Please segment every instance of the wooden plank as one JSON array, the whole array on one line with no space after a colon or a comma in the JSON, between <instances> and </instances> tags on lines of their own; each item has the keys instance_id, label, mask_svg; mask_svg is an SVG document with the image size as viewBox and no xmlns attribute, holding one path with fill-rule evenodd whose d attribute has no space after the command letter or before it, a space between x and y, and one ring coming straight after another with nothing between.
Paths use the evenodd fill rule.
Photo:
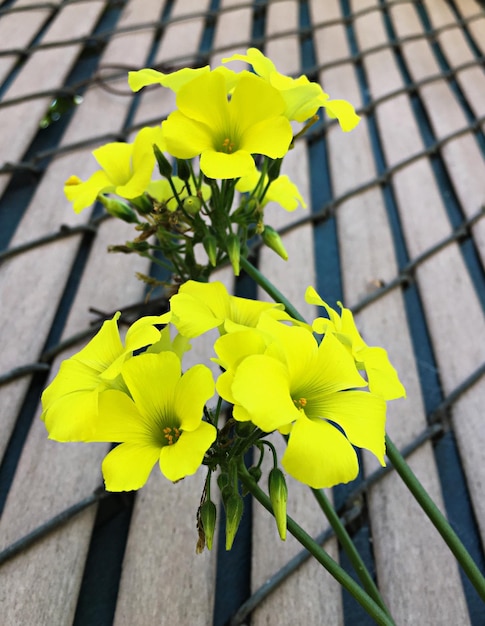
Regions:
<instances>
[{"instance_id":1,"label":"wooden plank","mask_svg":"<svg viewBox=\"0 0 485 626\"><path fill-rule=\"evenodd\" d=\"M470 21L469 28L475 43L480 50L485 54L485 42L483 38L483 30L485 27L485 15L483 11L483 5L475 0L456 0L455 4L457 7L459 15L460 14L465 18L470 18L473 16L474 19Z\"/></svg>"},{"instance_id":2,"label":"wooden plank","mask_svg":"<svg viewBox=\"0 0 485 626\"><path fill-rule=\"evenodd\" d=\"M467 611L456 566L438 535L397 477L392 475L371 490L368 501L378 582L385 599L397 623L467 623ZM337 213L345 298L347 305L354 304L367 294L377 280L389 281L397 272L393 244L382 195L377 187L342 204ZM408 390L408 400L392 402L388 410L388 431L399 446L407 443L426 426L414 357L402 297L399 291L393 291L357 316L357 322L369 345L385 345ZM335 126L330 130L328 140L333 185L337 197L359 185L375 179L376 175L367 123L364 118L359 127L345 136ZM374 98L397 88L394 62L390 53L383 51L363 58ZM362 103L354 69L350 64L322 72L322 82L332 96L348 98L359 107ZM409 462L437 502L442 505L438 478L431 447L427 445L412 456ZM383 30L380 12L376 11L364 15L354 21L361 49L388 42ZM344 39L344 25L318 30L316 35L319 62L331 62L335 56L330 42ZM354 2L351 7L355 11L374 6L374 2ZM376 460L365 454L365 473L376 467ZM421 558L430 563L433 573L422 571ZM399 121L403 136L409 131L406 118ZM392 135L392 127L388 124L380 128L381 133ZM317 21L318 2L313 2L313 19ZM385 111L392 111L396 105L393 99ZM334 8L335 17L338 12L338 3L331 3ZM442 594L441 605L437 607L437 596ZM447 571L447 580L443 582L442 571Z\"/></svg>"},{"instance_id":3,"label":"wooden plank","mask_svg":"<svg viewBox=\"0 0 485 626\"><path fill-rule=\"evenodd\" d=\"M466 216L471 217L479 210L485 196L485 162L474 133L471 129L468 134L459 137L445 144L441 151L454 188ZM419 91L435 133L437 137L444 137L467 127L468 121L448 81L443 78L424 86ZM403 45L403 49L413 80L418 81L440 73L440 68L428 42L423 39ZM438 41L450 61L452 67L474 59L459 28L442 32L438 37ZM422 34L423 30L413 5L406 4L393 7L391 12L396 30L400 36ZM459 81L472 86L472 94L478 115L484 115L485 81L483 70L477 63L476 67L458 74ZM428 2L430 15L434 27L438 28L453 21L454 17L446 5L440 2ZM485 221L481 220L473 227L473 236L482 258L485 262ZM485 36L485 21L482 35Z\"/></svg>"},{"instance_id":4,"label":"wooden plank","mask_svg":"<svg viewBox=\"0 0 485 626\"><path fill-rule=\"evenodd\" d=\"M106 445L58 444L47 439L44 425L36 418L28 436L7 501L0 525L2 547L17 539L66 507L90 493L101 482L100 463L106 451ZM95 507L1 568L2 618L8 623L38 623L38 615L45 616L44 624L61 625L72 622L95 514ZM18 333L31 345L30 361L36 359L39 345L44 341L78 244L75 239L59 242L16 258L6 265L1 275L2 284L12 296L31 274L34 263L37 271L30 285L32 293L24 293L23 315L19 316L15 307L1 306L6 320L16 319ZM123 222L104 222L93 248L65 330L65 337L87 326L91 318L87 311L90 305L109 311L142 298L143 286L133 276L134 270L146 271L145 260L106 255L106 244L126 238L132 229ZM35 229L37 211L52 209L50 227L62 220L62 212L71 213L66 200L59 197L62 193L62 180L73 171L81 175L93 170L94 164L86 151L84 160L78 155L53 163L38 189L36 197L24 223L32 220L33 228L21 228L22 236L28 239L38 235ZM106 129L112 124L121 127L130 100L93 90L73 118L74 133L82 134L79 127L85 119L104 117ZM135 36L131 41L131 58L141 63L150 44L150 33L145 33L144 41ZM103 58L105 62L119 63L124 58L126 42L113 41ZM155 20L159 12L159 2L144 2L142 15ZM2 390L2 400L14 400L9 408L15 414L22 397L9 397L10 386ZM136 14L128 3L121 24L140 19L140 10ZM40 301L49 324L38 324ZM14 343L3 334L2 343L15 349ZM90 127L86 123L84 133L89 135ZM83 214L77 218L80 222L89 216ZM57 281L51 282L52 274L57 275Z\"/></svg>"},{"instance_id":5,"label":"wooden plank","mask_svg":"<svg viewBox=\"0 0 485 626\"><path fill-rule=\"evenodd\" d=\"M0 315L3 325L0 334L4 348L0 356L0 372L8 371L12 368L36 361L40 355L80 241L78 236L57 242L56 246L37 249L13 258L4 263L0 275L0 296L3 304ZM63 192L63 182L74 172L84 180L96 169L96 163L91 154L91 147L68 154L64 154L52 163L37 188L29 208L18 227L11 243L12 247L51 233L61 224L74 226L86 223L89 219L89 211L76 215L68 205ZM83 103L77 110L61 142L63 147L108 132L118 133L122 127L130 103L126 97L113 94L99 88L95 88L87 92ZM0 454L7 442L21 402L29 381L27 377L0 389L0 415ZM130 39L132 63L142 62L148 52L149 36L145 33L133 33ZM107 48L104 57L106 64L123 62L126 52L126 37L114 38ZM146 3L143 12L139 10L124 18L119 24L137 23L146 16L147 20L158 18L156 1ZM50 297L43 307L42 316L38 315L38 304L48 292ZM16 332L24 336L26 341L19 343L16 339Z\"/></svg>"},{"instance_id":6,"label":"wooden plank","mask_svg":"<svg viewBox=\"0 0 485 626\"><path fill-rule=\"evenodd\" d=\"M427 313L445 393L449 393L485 361L483 344L475 339L483 335L485 328L482 311L468 273L457 247L453 246L442 253L420 271L420 278L430 284L421 291L427 303ZM483 442L485 438L479 406L485 397L485 381L481 380L455 406L453 413L454 425L480 531L485 537L485 508L483 498L483 487L485 476L483 469ZM422 179L421 188L413 198L408 186L416 175L416 167L404 171L400 194L403 205L402 218L408 232L409 248L416 256L435 240L434 234L448 232L448 223L441 201L434 186ZM472 136L467 134L443 147L443 157L464 211L468 215L477 211L483 202L484 161ZM442 136L460 125L466 126L465 118L449 90L447 83L433 84L423 90L423 98L438 135ZM458 57L463 50L461 33L455 29L439 37L451 57L451 45L456 44ZM441 3L430 4L434 26L441 26L453 17ZM457 329L455 313L450 306L450 293L455 302L461 302L467 309L467 323ZM485 225L482 220L473 228L473 235L483 259ZM417 29L410 13L405 14L401 11L396 23L407 24L407 29ZM424 72L434 60L423 50L420 56L420 66ZM418 66L417 60L413 59L412 68ZM452 348L453 359L448 358ZM453 336L453 348L449 346ZM392 158L399 158L394 152ZM423 228L426 220L428 227Z\"/></svg>"},{"instance_id":7,"label":"wooden plank","mask_svg":"<svg viewBox=\"0 0 485 626\"><path fill-rule=\"evenodd\" d=\"M60 1L50 3L51 7L45 7L45 0L19 0L9 8L10 12L5 13L0 20L0 52L5 52L9 50L17 50L27 49L34 38L45 22L53 12ZM21 54L16 54L0 56L0 83L2 83L18 61ZM14 10L27 6L32 7L27 10L19 11ZM34 7L40 5L37 9Z\"/></svg>"},{"instance_id":8,"label":"wooden plank","mask_svg":"<svg viewBox=\"0 0 485 626\"><path fill-rule=\"evenodd\" d=\"M338 584L314 559L310 559L294 573L265 600L253 614L252 621L255 625L275 623L275 615L284 616L286 623L298 623L305 615L305 624L340 624L343 620L340 589ZM290 257L287 263L269 249L262 248L259 261L260 267L264 273L290 300L307 319L313 319L316 310L304 302L304 293L307 285L315 285L315 264L312 225L306 225L286 234L282 239ZM290 535L283 544L276 531L274 522L265 510L255 503L253 511L253 537L252 584L254 590L278 570L302 548ZM287 476L288 485L288 512L306 531L315 536L327 527L328 523L308 487ZM291 75L301 72L300 50L298 38L293 36L270 39L265 46L265 54L271 58L280 72ZM290 177L310 207L310 194L308 158L304 142L297 142L296 147L285 156L282 172ZM298 27L298 3L290 0L271 4L268 8L266 19L266 36L272 36ZM294 213L288 213L279 206L268 204L265 210L265 221L275 228L280 228L302 217L305 211L300 208ZM338 559L337 543L333 540L326 543L324 547L334 559ZM275 435L271 439L278 450L281 459L285 446L280 436ZM270 459L265 459L265 470L269 471ZM269 299L261 290L259 296L263 299ZM264 476L261 484L266 485Z\"/></svg>"},{"instance_id":9,"label":"wooden plank","mask_svg":"<svg viewBox=\"0 0 485 626\"><path fill-rule=\"evenodd\" d=\"M157 470L136 498L126 549L114 622L115 626L128 626L161 622L168 624L186 624L208 626L212 623L215 583L216 548L196 556L195 547L197 538L195 518L205 479L205 469L200 469L195 476L188 477L176 485L171 484ZM204 26L203 17L182 19L168 25L154 60L154 65L164 64L171 66L174 59L185 58L176 65L189 65L196 57ZM175 107L174 96L169 90L161 87L142 92L140 104L135 117L135 124L150 119L161 119ZM206 362L211 351L209 340L203 338L193 342L193 347L184 360L184 369L196 362ZM192 13L199 13L209 8L209 2L200 3L195 0L179 0L174 6L169 18L181 18Z\"/></svg>"},{"instance_id":10,"label":"wooden plank","mask_svg":"<svg viewBox=\"0 0 485 626\"><path fill-rule=\"evenodd\" d=\"M70 4L61 10L50 26L42 41L46 43L56 41L65 41L65 46L39 50L33 54L25 64L22 70L12 83L5 94L4 99L21 97L40 91L56 90L62 87L65 79L81 48L80 44L70 44L71 39L84 36L90 33L105 6L105 2L89 0L89 2ZM13 162L19 161L32 140L47 109L51 99L45 97L18 103L14 107L8 106L0 109L0 154L5 155L6 161ZM0 178L0 195L10 180L10 175L2 174Z\"/></svg>"}]
</instances>

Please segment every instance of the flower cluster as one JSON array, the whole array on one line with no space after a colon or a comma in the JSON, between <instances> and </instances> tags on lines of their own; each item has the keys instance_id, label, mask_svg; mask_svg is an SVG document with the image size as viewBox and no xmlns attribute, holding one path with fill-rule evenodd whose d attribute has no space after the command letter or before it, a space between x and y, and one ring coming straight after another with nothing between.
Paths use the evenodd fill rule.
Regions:
<instances>
[{"instance_id":1,"label":"flower cluster","mask_svg":"<svg viewBox=\"0 0 485 626\"><path fill-rule=\"evenodd\" d=\"M144 485L157 461L164 476L174 482L195 473L202 464L209 468L197 516L200 548L212 546L216 509L210 495L212 472L216 471L226 517L226 547L230 549L244 509L239 481L259 481L265 449L272 452L273 464L267 485L280 536L286 537L286 484L274 446L266 435L278 431L288 442L280 464L290 476L316 489L354 480L358 473L358 457L354 447L368 449L384 465L386 401L406 394L384 349L367 346L357 330L351 312L341 306L341 314L328 306L311 287L307 289L306 300L323 308L326 314L309 324L291 316L284 305L231 296L220 282L207 282L213 269L230 261L236 276L242 264L248 269L249 243L257 236L285 260L289 257L277 232L263 219L266 203L275 202L289 212L306 205L295 184L279 171L284 157L294 144L294 124L304 124L297 137L318 119L317 112L322 106L330 117L335 117L346 132L360 121L350 103L330 99L320 86L304 77L283 76L259 50L250 47L246 54L228 57L220 67L186 68L167 74L146 68L129 74L129 86L135 91L158 84L176 93L176 108L159 126L142 128L131 143L109 143L92 152L101 169L84 182L74 175L65 182L65 193L77 213L99 200L110 214L136 226L137 238L111 250L139 253L171 271L170 308L164 315L143 317L130 326L122 343L118 328L119 313L106 322L87 346L62 364L58 374L42 395L43 417L50 438L59 441L111 442L118 445L108 453L101 465L106 487L110 491L136 490ZM183 371L182 360L192 341L215 328L220 332L206 361ZM260 459L248 470L244 463L245 453L255 446ZM235 72L226 65L236 60L248 63L253 71ZM222 423L222 408L232 404L232 412ZM207 256L204 263L197 261L203 248ZM216 381L208 365L219 369ZM153 177L156 164L161 177Z\"/></svg>"},{"instance_id":2,"label":"flower cluster","mask_svg":"<svg viewBox=\"0 0 485 626\"><path fill-rule=\"evenodd\" d=\"M65 193L77 213L99 200L110 214L134 224L138 234L134 240L110 249L127 253L136 252L166 266L180 282L192 279L207 280L214 268L229 261L239 275L240 257L248 254L247 241L260 234L262 241L286 260L287 254L278 235L264 220L264 210L267 202L275 202L290 212L306 205L295 184L285 175L280 175L281 161L294 144L293 123L304 123L300 135L318 119L317 112L322 106L329 116L337 118L344 132L354 128L359 120L352 106L344 100L331 100L319 85L302 76L294 78L279 73L272 62L257 49L249 48L246 55L236 55L222 60L224 64L212 70L209 66L196 69L186 68L167 74L151 69L130 72L128 82L134 92L148 86L160 85L176 93L176 108L159 126L142 128L131 143L113 142L98 148L92 153L101 168L84 182L72 175L65 183ZM254 71L235 72L226 65L235 60L244 60ZM209 263L201 266L197 261L196 247L204 248ZM156 163L162 179L153 177ZM242 199L236 202L237 192L242 193Z\"/></svg>"},{"instance_id":3,"label":"flower cluster","mask_svg":"<svg viewBox=\"0 0 485 626\"><path fill-rule=\"evenodd\" d=\"M307 300L324 306L331 318L316 318L312 327L290 317L280 305L231 296L220 282L202 283L187 281L171 299L168 314L141 318L128 329L124 346L116 326L119 314L105 323L89 344L80 352L64 362L56 378L43 394L43 418L51 438L60 441L100 441L121 443L104 459L103 469L107 490L132 490L142 487L157 460L164 475L172 482L194 473L202 463L226 473L237 449L239 455L262 441L268 432L280 431L289 441L281 462L285 470L298 480L318 489L353 480L359 471L355 446L371 450L383 465L386 401L406 393L382 348L367 347L357 330L349 309L342 308L341 316L322 301L312 288L307 288ZM181 374L181 360L191 341L216 327L220 331L211 358L222 368L215 385L219 397L233 405L232 423L242 426L229 435L227 424L219 429L217 414L205 406L214 394L214 379L206 364L197 364ZM320 342L313 333L324 333Z\"/></svg>"}]
</instances>

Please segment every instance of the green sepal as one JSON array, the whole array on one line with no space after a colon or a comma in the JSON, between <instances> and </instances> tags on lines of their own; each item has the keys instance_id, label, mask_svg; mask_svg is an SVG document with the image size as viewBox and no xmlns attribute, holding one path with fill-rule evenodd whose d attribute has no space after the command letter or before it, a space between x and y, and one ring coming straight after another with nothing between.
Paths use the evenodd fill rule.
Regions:
<instances>
[{"instance_id":1,"label":"green sepal","mask_svg":"<svg viewBox=\"0 0 485 626\"><path fill-rule=\"evenodd\" d=\"M170 178L172 174L172 167L170 163L164 155L156 144L153 144L153 148L157 162L159 170L161 175L166 178Z\"/></svg>"},{"instance_id":2,"label":"green sepal","mask_svg":"<svg viewBox=\"0 0 485 626\"><path fill-rule=\"evenodd\" d=\"M271 226L265 225L264 229L262 233L262 238L265 245L274 251L282 258L286 261L288 260L288 254L284 246L280 236Z\"/></svg>"},{"instance_id":3,"label":"green sepal","mask_svg":"<svg viewBox=\"0 0 485 626\"><path fill-rule=\"evenodd\" d=\"M233 493L224 503L226 515L226 545L225 543L226 550L230 550L232 546L242 517L244 505L242 497L239 494Z\"/></svg>"},{"instance_id":4,"label":"green sepal","mask_svg":"<svg viewBox=\"0 0 485 626\"><path fill-rule=\"evenodd\" d=\"M268 479L268 484L269 494L278 531L280 537L283 541L286 540L287 524L287 500L288 492L285 478L282 472L279 468L273 468L270 472Z\"/></svg>"},{"instance_id":5,"label":"green sepal","mask_svg":"<svg viewBox=\"0 0 485 626\"><path fill-rule=\"evenodd\" d=\"M103 205L108 213L114 217L118 218L128 223L139 223L138 217L131 207L127 203L115 198L110 198L100 194L98 199Z\"/></svg>"},{"instance_id":6,"label":"green sepal","mask_svg":"<svg viewBox=\"0 0 485 626\"><path fill-rule=\"evenodd\" d=\"M239 276L240 270L240 260L241 252L240 241L238 236L234 234L230 234L227 238L226 243L226 250L233 268L235 276Z\"/></svg>"},{"instance_id":7,"label":"green sepal","mask_svg":"<svg viewBox=\"0 0 485 626\"><path fill-rule=\"evenodd\" d=\"M210 500L206 500L200 508L200 518L205 536L206 545L209 550L212 550L213 540L215 529L217 513L216 505Z\"/></svg>"}]
</instances>

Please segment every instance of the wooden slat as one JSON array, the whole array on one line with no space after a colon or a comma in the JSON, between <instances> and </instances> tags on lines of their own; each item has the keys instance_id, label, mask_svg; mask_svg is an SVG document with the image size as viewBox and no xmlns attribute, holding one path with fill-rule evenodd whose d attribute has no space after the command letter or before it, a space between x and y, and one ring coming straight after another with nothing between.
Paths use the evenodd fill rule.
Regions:
<instances>
[{"instance_id":1,"label":"wooden slat","mask_svg":"<svg viewBox=\"0 0 485 626\"><path fill-rule=\"evenodd\" d=\"M36 51L28 60L5 94L3 99L17 98L41 91L55 90L61 88L81 48L80 44L69 44L72 38L85 36L92 30L104 7L105 2L91 0L86 3L77 3L68 5L59 12L42 39L44 43L63 41L66 45ZM0 154L4 155L6 161L15 162L19 161L39 127L39 123L45 114L51 99L45 97L30 100L0 109ZM5 188L11 176L3 174L0 178L0 194Z\"/></svg>"},{"instance_id":2,"label":"wooden slat","mask_svg":"<svg viewBox=\"0 0 485 626\"><path fill-rule=\"evenodd\" d=\"M442 155L458 198L466 216L470 217L478 211L485 198L485 162L474 132L470 132L443 145ZM434 131L438 137L444 137L467 127L468 121L448 81L443 78L421 88L420 93ZM417 81L440 73L440 68L427 40L425 39L403 45L404 55L409 67L413 80ZM473 59L473 55L467 45L460 29L457 27L439 34L438 40L450 62L451 68ZM423 30L414 7L410 4L393 6L392 15L396 30L400 36L422 34ZM472 94L478 116L485 114L485 76L481 67L477 66L459 74L460 81L472 86ZM437 28L453 21L453 16L444 3L433 1L428 3L433 26ZM482 258L485 262L485 219L476 224L473 230L474 237ZM485 38L485 22L482 34Z\"/></svg>"},{"instance_id":3,"label":"wooden slat","mask_svg":"<svg viewBox=\"0 0 485 626\"><path fill-rule=\"evenodd\" d=\"M442 542L409 498L405 499L403 488L387 484L389 491L374 489L371 500L379 581L398 619L409 621L468 623L467 611L456 568ZM450 228L428 160L424 158L399 172L392 178L411 259L431 245ZM449 300L450 286L444 281L462 281L454 294L472 310L470 323L480 325L476 297L456 246L450 246L419 269L418 282L435 348L450 353L450 327L441 332L451 319ZM376 114L388 164L392 165L422 150L423 146L407 96L399 96L379 106ZM391 53L385 51L365 57L365 66L373 98L400 88L402 81ZM411 465L436 502L442 505L439 486L430 449L425 447L411 458ZM358 41L363 49L388 40L378 11L356 21ZM409 371L399 366L400 353L399 338L405 325L391 323L385 343L396 341L396 347L390 351L405 379ZM417 415L421 415L421 426L425 423L421 412L411 406L407 408L401 404L400 421L404 426ZM464 361L469 358L471 346L464 328L458 340L468 344L460 366L462 379L468 369ZM408 440L397 430L402 426L390 417L389 430L401 446ZM419 552L427 562L425 576L416 556ZM373 2L353 3L353 8L378 5ZM376 318L369 332L369 338L379 330ZM373 310L380 309L383 320L389 315L388 310L376 305ZM403 524L405 513L410 515L407 525ZM410 394L411 402L420 396ZM446 580L439 574L447 571ZM362 226L367 224L367 214ZM442 367L445 361L438 359Z\"/></svg>"},{"instance_id":4,"label":"wooden slat","mask_svg":"<svg viewBox=\"0 0 485 626\"><path fill-rule=\"evenodd\" d=\"M439 574L443 567L450 567L449 588L455 595L453 602L441 607L443 619L455 610L458 623L466 623L466 608L456 568L443 547L442 541L396 477L390 476L370 493L369 502L374 551L379 585L397 623L413 623L413 618L424 623L437 619L435 597L442 584ZM354 304L364 296L376 281L387 281L397 273L391 236L380 192L376 189L363 194L340 206L337 214L345 296L348 305ZM391 403L388 413L388 430L400 446L409 442L425 425L416 370L400 292L393 292L358 316L357 321L370 345L385 345L408 390L409 400ZM332 178L337 196L376 177L367 126L364 119L358 129L343 138L338 129L331 129L329 137ZM347 97L357 104L361 98L351 64L323 72L322 81L333 97ZM440 502L439 484L431 448L427 445L410 459L414 470L421 476L425 475L425 482L434 497ZM387 41L380 29L380 14L376 11L356 21L357 35L370 46ZM369 79L375 74L380 76L383 87L390 91L388 73L394 65L389 53L383 52L369 57ZM330 28L316 35L321 47L319 57L320 62L333 60L332 48L328 43L344 36L344 28L339 26L340 35L329 36ZM423 572L416 560L416 553L432 554L435 576ZM366 456L366 470L375 469L375 461ZM373 3L353 3L353 10L361 9ZM342 93L344 89L350 89L350 93ZM381 95L372 91L374 97Z\"/></svg>"},{"instance_id":5,"label":"wooden slat","mask_svg":"<svg viewBox=\"0 0 485 626\"><path fill-rule=\"evenodd\" d=\"M212 622L215 582L216 549L195 555L197 535L195 521L205 477L203 469L175 485L166 480L156 469L136 499L126 549L114 624L118 626L159 623L209 626ZM203 17L173 22L165 29L163 39L153 63L172 65L172 59L185 58L179 65L189 65L195 59L204 26ZM169 90L161 87L150 91L143 91L135 119L136 123L165 116L174 108L174 96ZM193 341L193 347L184 360L184 369L197 362L207 363L211 345L207 340ZM180 0L174 4L170 18L178 18L208 9L209 2Z\"/></svg>"},{"instance_id":6,"label":"wooden slat","mask_svg":"<svg viewBox=\"0 0 485 626\"><path fill-rule=\"evenodd\" d=\"M5 52L8 50L18 50L27 49L32 41L54 10L55 5L59 5L60 1L50 3L51 7L46 7L44 0L19 0L8 8L12 11L0 16L0 52ZM18 61L20 54L13 54L11 55L0 56L0 83L2 83ZM22 11L15 11L11 9L17 9L28 6L30 8ZM37 9L34 7L40 5Z\"/></svg>"},{"instance_id":7,"label":"wooden slat","mask_svg":"<svg viewBox=\"0 0 485 626\"><path fill-rule=\"evenodd\" d=\"M90 493L101 482L100 463L106 451L106 445L60 444L47 440L44 425L36 418L28 436L7 501L0 527L2 547L17 539L66 507ZM2 618L8 623L37 623L38 615L46 615L42 623L63 625L72 621L95 513L94 507L2 568L0 586L5 596L2 606ZM12 259L3 269L1 276L3 288L13 295L30 279L30 285L20 301L20 309L15 308L15 298L1 309L5 320L15 320L17 336L23 336L32 352L24 351L25 360L35 360L54 315L78 242L71 238ZM100 230L89 259L64 332L64 337L88 326L91 318L86 308L93 305L102 310L115 310L142 297L143 287L133 276L134 270L146 271L146 261L129 257L106 256L106 245L125 240L133 230L125 224L113 221L104 223ZM72 213L67 201L62 197L62 181L73 171L83 176L96 168L91 156L86 152L83 159L80 154L55 162L38 188L36 196L20 231L26 239L38 236L37 224L50 229ZM85 135L91 130L87 120L92 119L107 128L111 125L120 128L129 103L127 99L93 89L73 118L72 126L66 134L66 140L80 132L79 125L83 126ZM159 2L144 2L142 13L127 4L121 23L127 24L143 15L148 19L158 18ZM2 406L15 414L22 398L17 384L2 389ZM130 48L132 61L142 63L150 43L150 33L146 32L144 38L133 37ZM105 52L103 62L123 62L126 43L115 39ZM1 343L15 351L16 343L5 333ZM45 215L36 221L36 212L51 212L50 221ZM38 302L44 303L43 315L39 315ZM80 223L87 218L87 213L76 218Z\"/></svg>"},{"instance_id":8,"label":"wooden slat","mask_svg":"<svg viewBox=\"0 0 485 626\"><path fill-rule=\"evenodd\" d=\"M0 276L0 295L2 302L0 317L3 323L0 335L4 348L0 356L0 371L7 371L15 366L24 365L37 360L41 352L79 244L79 237L73 237L59 242L54 246L43 247L13 258L4 264ZM65 199L62 187L65 180L74 172L85 181L97 166L89 148L62 157L52 164L38 186L28 210L20 223L11 243L12 247L54 232L63 224L75 226L86 223L89 219L89 210L75 216ZM129 99L95 88L86 94L83 104L77 109L60 145L65 146L101 134L121 131L129 105ZM18 410L29 381L26 377L1 389L0 453L8 440ZM123 63L126 53L126 37L113 38L102 61L106 63ZM131 35L131 58L134 64L138 58L142 64L149 44L149 33ZM149 2L143 12L128 12L122 23L137 23L146 15L148 20L158 16L156 2ZM42 316L38 314L38 301L43 302ZM16 338L17 331L26 341L19 343ZM49 294L49 299L45 303L45 294ZM23 134L27 133L29 129L23 128ZM12 323L15 329L12 333Z\"/></svg>"},{"instance_id":9,"label":"wooden slat","mask_svg":"<svg viewBox=\"0 0 485 626\"><path fill-rule=\"evenodd\" d=\"M466 301L467 323L458 329L454 319L448 315L444 324L441 315L434 328L434 337L445 390L449 392L485 360L485 353L482 342L477 342L476 338L483 336L485 329L482 312L471 284L461 263L461 259L457 259L458 268L454 265L452 275L447 275L448 269L443 267L434 269L442 276L447 276L448 288L440 281L443 286L442 301L448 299L452 286L454 295L463 305ZM454 424L478 522L483 537L485 537L485 508L483 500L483 486L485 478L483 467L483 445L485 438L479 406L485 397L485 380L478 384L457 403L454 412ZM454 140L443 148L443 157L455 189L466 214L470 215L479 209L485 196L485 161L472 134ZM466 119L446 82L423 88L423 97L430 118L440 136L457 128L466 126ZM454 65L471 59L460 30L454 29L441 34L438 40ZM434 28L449 23L453 18L446 6L438 2L429 2L428 7ZM410 66L426 74L428 67L436 65L430 51L421 49L418 57L410 58ZM473 236L481 256L485 259L485 221L481 220L473 229ZM395 19L412 33L420 29L413 14L401 10ZM481 68L479 74L473 73L474 86L485 94L485 79ZM457 344L451 364L447 340L451 331ZM485 37L485 21L481 21L481 38ZM478 115L483 115L485 111L483 100ZM438 301L433 301L433 312L439 306ZM407 51L409 55L419 54L416 50ZM450 264L454 263L450 257Z\"/></svg>"},{"instance_id":10,"label":"wooden slat","mask_svg":"<svg viewBox=\"0 0 485 626\"><path fill-rule=\"evenodd\" d=\"M298 623L304 614L305 624L342 624L341 591L327 572L313 560L309 560L271 594L253 614L252 622L256 625L274 623L277 615L284 616L286 623ZM263 272L290 300L307 319L313 319L315 310L304 302L304 293L307 285L315 285L315 263L312 227L308 225L286 234L283 241L289 255L289 261L285 262L272 251L265 248L261 250L259 264ZM255 503L253 517L253 589L257 588L270 576L276 572L302 548L290 535L284 544L279 538L274 522L265 510ZM315 536L329 526L308 487L287 476L288 486L288 512L306 531ZM280 72L293 75L301 71L300 51L298 37L277 37L265 45L265 52L273 61ZM288 175L297 186L310 207L309 164L304 142L298 142L285 158L282 172ZM291 0L270 5L268 9L266 35L269 36L299 27L298 3ZM291 223L306 213L301 207L294 213L288 213L279 206L268 206L265 212L265 221L276 229ZM325 549L335 559L339 559L335 540L325 543ZM280 459L285 449L281 436L273 436L272 441L279 451ZM267 472L270 464L270 459L265 459ZM269 297L263 293L259 293L262 300ZM263 476L262 485L267 486Z\"/></svg>"},{"instance_id":11,"label":"wooden slat","mask_svg":"<svg viewBox=\"0 0 485 626\"><path fill-rule=\"evenodd\" d=\"M483 10L483 4L481 4L475 0L456 0L455 4L458 8L459 14L466 18L478 16L477 19L473 19L470 23L469 28L471 33L474 38L475 43L482 52L482 54L485 54L485 42L483 39L483 30L485 27L485 14Z\"/></svg>"}]
</instances>

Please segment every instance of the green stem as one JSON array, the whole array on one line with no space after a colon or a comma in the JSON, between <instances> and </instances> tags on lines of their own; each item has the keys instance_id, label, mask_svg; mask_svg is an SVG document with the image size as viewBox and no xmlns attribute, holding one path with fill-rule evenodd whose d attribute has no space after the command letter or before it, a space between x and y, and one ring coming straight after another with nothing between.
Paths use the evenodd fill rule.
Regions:
<instances>
[{"instance_id":1,"label":"green stem","mask_svg":"<svg viewBox=\"0 0 485 626\"><path fill-rule=\"evenodd\" d=\"M384 602L372 577L341 520L337 514L334 508L322 490L316 489L311 489L322 510L326 516L336 535L340 544L346 553L365 590L389 617L391 617L389 611Z\"/></svg>"},{"instance_id":2,"label":"green stem","mask_svg":"<svg viewBox=\"0 0 485 626\"><path fill-rule=\"evenodd\" d=\"M351 594L375 621L378 624L382 626L393 626L395 623L380 607L343 569L335 560L331 558L323 548L290 517L288 515L287 520L287 527L289 531L336 580L343 587ZM241 463L239 471L239 478L246 488L270 513L274 515L270 499L257 485L248 473L244 465Z\"/></svg>"},{"instance_id":3,"label":"green stem","mask_svg":"<svg viewBox=\"0 0 485 626\"><path fill-rule=\"evenodd\" d=\"M304 318L301 315L296 309L278 289L249 261L245 258L241 257L240 262L241 268L261 286L276 302L283 304L288 314L300 321L305 322Z\"/></svg>"},{"instance_id":4,"label":"green stem","mask_svg":"<svg viewBox=\"0 0 485 626\"><path fill-rule=\"evenodd\" d=\"M485 601L485 579L467 550L446 519L419 481L390 438L386 434L386 453L394 468L443 538L475 588L481 598Z\"/></svg>"},{"instance_id":5,"label":"green stem","mask_svg":"<svg viewBox=\"0 0 485 626\"><path fill-rule=\"evenodd\" d=\"M480 597L485 601L485 579L463 544L451 527L449 523L427 493L391 440L386 434L386 445L387 455L394 468L443 538L477 591ZM247 259L241 259L241 266L275 301L283 304L290 315L296 319L305 322L304 318L298 312L276 288Z\"/></svg>"}]
</instances>

